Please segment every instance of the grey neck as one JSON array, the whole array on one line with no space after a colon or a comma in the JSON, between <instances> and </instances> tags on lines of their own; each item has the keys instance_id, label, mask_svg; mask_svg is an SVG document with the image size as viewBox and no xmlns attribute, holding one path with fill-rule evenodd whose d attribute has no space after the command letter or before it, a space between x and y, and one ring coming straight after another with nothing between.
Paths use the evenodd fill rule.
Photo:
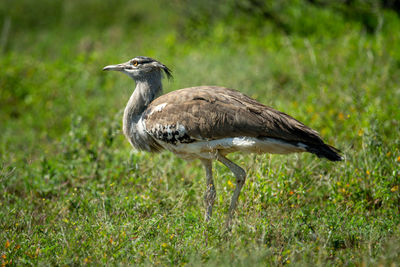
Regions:
<instances>
[{"instance_id":1,"label":"grey neck","mask_svg":"<svg viewBox=\"0 0 400 267\"><path fill-rule=\"evenodd\" d=\"M142 114L151 102L162 93L161 75L160 71L153 71L144 74L139 77L133 77L136 83L136 87L128 102L126 107L124 111L123 120L123 131L126 136L131 136L136 130L136 125Z\"/></svg>"}]
</instances>

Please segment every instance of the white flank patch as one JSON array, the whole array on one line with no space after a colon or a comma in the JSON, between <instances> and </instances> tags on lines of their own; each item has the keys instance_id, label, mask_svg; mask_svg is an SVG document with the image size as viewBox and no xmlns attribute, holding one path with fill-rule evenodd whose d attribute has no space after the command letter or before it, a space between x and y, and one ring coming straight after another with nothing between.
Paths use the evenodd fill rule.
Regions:
<instances>
[{"instance_id":1,"label":"white flank patch","mask_svg":"<svg viewBox=\"0 0 400 267\"><path fill-rule=\"evenodd\" d=\"M296 152L304 152L307 150L301 145L297 146L277 139L269 138L239 137L232 138L225 138L217 140L207 141L198 141L191 143L180 143L176 146L163 143L163 146L179 155L181 157L189 159L198 157L214 159L215 157L215 152L219 151L223 154L230 153L236 151L240 151L244 153L261 153L286 154Z\"/></svg>"}]
</instances>

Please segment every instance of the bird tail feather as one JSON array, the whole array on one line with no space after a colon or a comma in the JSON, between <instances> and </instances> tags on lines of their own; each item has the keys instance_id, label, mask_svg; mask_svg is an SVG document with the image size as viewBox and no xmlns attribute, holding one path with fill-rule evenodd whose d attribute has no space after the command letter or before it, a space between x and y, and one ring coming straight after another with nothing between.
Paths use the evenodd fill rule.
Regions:
<instances>
[{"instance_id":1,"label":"bird tail feather","mask_svg":"<svg viewBox=\"0 0 400 267\"><path fill-rule=\"evenodd\" d=\"M306 149L307 149L307 151L316 155L320 158L325 158L331 161L341 161L344 159L342 155L341 154L342 152L336 148L330 145L324 144L322 145L308 145Z\"/></svg>"}]
</instances>

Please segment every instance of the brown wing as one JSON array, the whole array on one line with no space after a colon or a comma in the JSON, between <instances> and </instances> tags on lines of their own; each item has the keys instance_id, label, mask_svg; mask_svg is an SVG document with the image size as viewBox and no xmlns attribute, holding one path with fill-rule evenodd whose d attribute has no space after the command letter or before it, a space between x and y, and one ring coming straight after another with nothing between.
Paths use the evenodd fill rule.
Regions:
<instances>
[{"instance_id":1,"label":"brown wing","mask_svg":"<svg viewBox=\"0 0 400 267\"><path fill-rule=\"evenodd\" d=\"M202 86L182 89L168 93L154 100L147 109L144 117L146 128L155 138L174 142L183 140L189 142L196 140L213 140L228 137L246 136L251 137L268 137L280 139L290 142L303 142L311 144L324 144L317 132L286 114L272 109L241 93L231 89L219 87Z\"/></svg>"}]
</instances>

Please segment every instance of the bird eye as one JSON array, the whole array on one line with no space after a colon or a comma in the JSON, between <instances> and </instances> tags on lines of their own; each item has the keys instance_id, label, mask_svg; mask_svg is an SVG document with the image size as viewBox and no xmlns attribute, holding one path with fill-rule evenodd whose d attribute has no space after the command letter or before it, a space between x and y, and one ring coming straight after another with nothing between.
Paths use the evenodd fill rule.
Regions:
<instances>
[{"instance_id":1,"label":"bird eye","mask_svg":"<svg viewBox=\"0 0 400 267\"><path fill-rule=\"evenodd\" d=\"M132 65L136 67L138 64L138 62L136 61L134 61L130 63L132 64Z\"/></svg>"}]
</instances>

